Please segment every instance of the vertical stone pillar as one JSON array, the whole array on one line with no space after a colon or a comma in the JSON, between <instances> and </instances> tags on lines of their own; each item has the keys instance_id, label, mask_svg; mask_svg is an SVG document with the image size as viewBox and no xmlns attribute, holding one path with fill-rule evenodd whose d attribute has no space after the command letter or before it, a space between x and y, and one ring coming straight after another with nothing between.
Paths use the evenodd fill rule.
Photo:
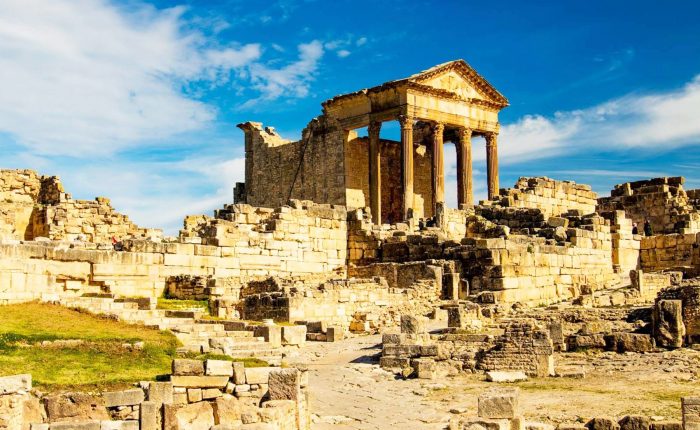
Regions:
<instances>
[{"instance_id":1,"label":"vertical stone pillar","mask_svg":"<svg viewBox=\"0 0 700 430\"><path fill-rule=\"evenodd\" d=\"M499 192L498 162L497 143L497 133L488 133L486 136L487 175L488 189L488 199L491 199L496 196Z\"/></svg>"},{"instance_id":2,"label":"vertical stone pillar","mask_svg":"<svg viewBox=\"0 0 700 430\"><path fill-rule=\"evenodd\" d=\"M374 224L382 224L381 203L381 155L379 138L381 127L381 122L371 121L368 127L369 143L369 183L370 207Z\"/></svg>"},{"instance_id":3,"label":"vertical stone pillar","mask_svg":"<svg viewBox=\"0 0 700 430\"><path fill-rule=\"evenodd\" d=\"M457 174L458 196L458 207L466 206L469 207L473 206L473 189L472 166L472 157L471 142L472 130L468 128L461 128L458 133L458 140L456 148L457 156Z\"/></svg>"},{"instance_id":4,"label":"vertical stone pillar","mask_svg":"<svg viewBox=\"0 0 700 430\"><path fill-rule=\"evenodd\" d=\"M433 200L432 204L433 210L433 215L436 215L437 203L444 203L444 161L443 142L444 124L440 123L435 123L432 128L433 136L433 145L432 149L433 159L432 169L433 185L432 189L433 193Z\"/></svg>"},{"instance_id":5,"label":"vertical stone pillar","mask_svg":"<svg viewBox=\"0 0 700 430\"><path fill-rule=\"evenodd\" d=\"M413 128L413 117L400 115L398 119L401 127L401 141L402 151L401 155L402 169L402 193L403 197L402 212L405 221L412 217L413 207L414 185L414 165Z\"/></svg>"}]
</instances>

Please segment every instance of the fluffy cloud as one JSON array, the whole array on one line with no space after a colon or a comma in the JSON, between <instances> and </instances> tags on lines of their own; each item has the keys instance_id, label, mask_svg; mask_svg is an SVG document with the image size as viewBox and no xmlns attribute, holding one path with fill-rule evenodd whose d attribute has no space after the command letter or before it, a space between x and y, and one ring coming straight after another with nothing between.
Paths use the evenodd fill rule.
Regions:
<instances>
[{"instance_id":1,"label":"fluffy cloud","mask_svg":"<svg viewBox=\"0 0 700 430\"><path fill-rule=\"evenodd\" d=\"M646 95L630 95L585 109L558 113L550 118L539 115L526 116L515 123L503 126L499 140L500 159L505 163L514 163L541 158L547 158L589 149L624 150L632 148L647 149L662 147L669 149L686 145L700 143L700 123L697 119L697 114L700 110L700 75L678 90Z\"/></svg>"}]
</instances>

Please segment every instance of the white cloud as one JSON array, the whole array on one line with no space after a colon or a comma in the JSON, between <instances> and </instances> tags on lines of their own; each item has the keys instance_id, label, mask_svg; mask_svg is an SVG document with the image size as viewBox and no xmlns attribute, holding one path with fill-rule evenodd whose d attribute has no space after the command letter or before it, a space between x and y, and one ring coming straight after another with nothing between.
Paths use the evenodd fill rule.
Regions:
<instances>
[{"instance_id":1,"label":"white cloud","mask_svg":"<svg viewBox=\"0 0 700 430\"><path fill-rule=\"evenodd\" d=\"M645 149L663 148L668 149L690 144L700 144L700 122L697 117L700 110L700 75L681 88L674 91L645 95L633 94L586 109L557 113L551 118L538 115L525 116L515 123L503 126L499 140L499 157L505 163L513 163L541 158L546 158L589 149L624 150L632 148Z\"/></svg>"},{"instance_id":2,"label":"white cloud","mask_svg":"<svg viewBox=\"0 0 700 430\"><path fill-rule=\"evenodd\" d=\"M275 69L259 63L250 65L251 80L254 88L262 94L259 98L252 99L243 104L241 108L247 108L255 105L262 101L275 99L285 95L292 95L296 97L304 97L308 95L310 83L313 79L318 68L319 62L324 53L324 46L318 39L311 42L298 45L299 56L297 60L281 68Z\"/></svg>"},{"instance_id":3,"label":"white cloud","mask_svg":"<svg viewBox=\"0 0 700 430\"><path fill-rule=\"evenodd\" d=\"M339 58L345 58L352 54L351 53L350 51L345 49L340 49L342 50L338 50L336 53Z\"/></svg>"}]
</instances>

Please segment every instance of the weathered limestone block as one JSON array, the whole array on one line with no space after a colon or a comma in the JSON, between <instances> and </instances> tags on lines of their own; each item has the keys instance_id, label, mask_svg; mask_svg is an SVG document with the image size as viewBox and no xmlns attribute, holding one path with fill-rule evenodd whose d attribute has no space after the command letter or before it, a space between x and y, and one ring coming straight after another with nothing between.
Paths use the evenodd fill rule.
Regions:
<instances>
[{"instance_id":1,"label":"weathered limestone block","mask_svg":"<svg viewBox=\"0 0 700 430\"><path fill-rule=\"evenodd\" d=\"M102 421L100 424L100 430L140 430L139 421L133 420L116 420L114 421Z\"/></svg>"},{"instance_id":2,"label":"weathered limestone block","mask_svg":"<svg viewBox=\"0 0 700 430\"><path fill-rule=\"evenodd\" d=\"M683 322L682 305L682 300L658 300L655 305L653 315L653 335L656 342L657 346L668 348L678 348L683 346L683 341L685 334L685 326Z\"/></svg>"},{"instance_id":3,"label":"weathered limestone block","mask_svg":"<svg viewBox=\"0 0 700 430\"><path fill-rule=\"evenodd\" d=\"M594 418L588 421L585 425L588 430L620 430L620 426L617 421L612 418L602 417Z\"/></svg>"},{"instance_id":4,"label":"weathered limestone block","mask_svg":"<svg viewBox=\"0 0 700 430\"><path fill-rule=\"evenodd\" d=\"M700 397L683 397L681 400L681 407L683 427L684 430L696 430L700 429Z\"/></svg>"},{"instance_id":5,"label":"weathered limestone block","mask_svg":"<svg viewBox=\"0 0 700 430\"><path fill-rule=\"evenodd\" d=\"M410 315L401 315L401 333L406 334L422 334L426 332L426 325L427 319L423 317Z\"/></svg>"},{"instance_id":6,"label":"weathered limestone block","mask_svg":"<svg viewBox=\"0 0 700 430\"><path fill-rule=\"evenodd\" d=\"M205 360L205 374L208 376L233 376L233 369L232 362L223 360Z\"/></svg>"},{"instance_id":7,"label":"weathered limestone block","mask_svg":"<svg viewBox=\"0 0 700 430\"><path fill-rule=\"evenodd\" d=\"M219 388L223 389L226 385L228 383L229 377L225 376L171 376L171 381L174 387L197 388Z\"/></svg>"},{"instance_id":8,"label":"weathered limestone block","mask_svg":"<svg viewBox=\"0 0 700 430\"><path fill-rule=\"evenodd\" d=\"M620 352L618 353L631 352L651 352L654 348L651 337L647 334L627 333L615 333L613 334L604 336L606 344L606 350Z\"/></svg>"},{"instance_id":9,"label":"weathered limestone block","mask_svg":"<svg viewBox=\"0 0 700 430\"><path fill-rule=\"evenodd\" d=\"M567 348L569 351L573 351L591 349L605 349L606 346L605 337L603 334L597 334L593 335L574 335L567 338L568 343Z\"/></svg>"},{"instance_id":10,"label":"weathered limestone block","mask_svg":"<svg viewBox=\"0 0 700 430\"><path fill-rule=\"evenodd\" d=\"M489 390L479 396L478 401L478 416L482 418L487 418L508 419L513 418L519 415L518 405L519 389L514 388L512 389L505 389Z\"/></svg>"},{"instance_id":11,"label":"weathered limestone block","mask_svg":"<svg viewBox=\"0 0 700 430\"><path fill-rule=\"evenodd\" d=\"M512 425L511 420L507 419L491 419L471 417L455 417L450 420L449 430L515 430Z\"/></svg>"},{"instance_id":12,"label":"weathered limestone block","mask_svg":"<svg viewBox=\"0 0 700 430\"><path fill-rule=\"evenodd\" d=\"M53 430L101 430L101 421L82 421L80 422L72 422L52 423L50 427Z\"/></svg>"},{"instance_id":13,"label":"weathered limestone block","mask_svg":"<svg viewBox=\"0 0 700 430\"><path fill-rule=\"evenodd\" d=\"M164 430L208 430L215 425L214 415L212 405L208 402L200 402L184 405L164 405Z\"/></svg>"},{"instance_id":14,"label":"weathered limestone block","mask_svg":"<svg viewBox=\"0 0 700 430\"><path fill-rule=\"evenodd\" d=\"M623 417L619 422L620 430L650 430L651 424L651 419L648 417L635 415Z\"/></svg>"},{"instance_id":15,"label":"weathered limestone block","mask_svg":"<svg viewBox=\"0 0 700 430\"><path fill-rule=\"evenodd\" d=\"M279 369L274 367L259 367L255 368L245 368L246 383L250 385L257 384L268 384L269 377L270 373Z\"/></svg>"},{"instance_id":16,"label":"weathered limestone block","mask_svg":"<svg viewBox=\"0 0 700 430\"><path fill-rule=\"evenodd\" d=\"M683 426L682 422L672 421L656 421L651 423L650 430L683 430Z\"/></svg>"},{"instance_id":17,"label":"weathered limestone block","mask_svg":"<svg viewBox=\"0 0 700 430\"><path fill-rule=\"evenodd\" d=\"M140 430L162 430L162 423L160 420L160 416L159 409L163 406L160 404L155 402L148 401L141 403L139 411L140 415L139 418L140 426Z\"/></svg>"},{"instance_id":18,"label":"weathered limestone block","mask_svg":"<svg viewBox=\"0 0 700 430\"><path fill-rule=\"evenodd\" d=\"M306 344L306 339L307 329L305 325L297 325L293 326L282 326L282 341L283 345L291 345L302 346Z\"/></svg>"},{"instance_id":19,"label":"weathered limestone block","mask_svg":"<svg viewBox=\"0 0 700 430\"><path fill-rule=\"evenodd\" d=\"M269 325L265 325L257 326L255 328L254 335L257 337L263 337L270 345L270 347L278 347L282 346L282 327L275 325Z\"/></svg>"},{"instance_id":20,"label":"weathered limestone block","mask_svg":"<svg viewBox=\"0 0 700 430\"><path fill-rule=\"evenodd\" d=\"M149 383L147 391L147 400L159 406L163 404L169 403L173 403L173 387L172 382L159 382L153 381Z\"/></svg>"},{"instance_id":21,"label":"weathered limestone block","mask_svg":"<svg viewBox=\"0 0 700 430\"><path fill-rule=\"evenodd\" d=\"M214 418L216 424L224 424L233 425L241 421L241 406L240 402L236 397L229 395L224 395L223 397L219 397L212 403Z\"/></svg>"},{"instance_id":22,"label":"weathered limestone block","mask_svg":"<svg viewBox=\"0 0 700 430\"><path fill-rule=\"evenodd\" d=\"M30 391L32 387L32 378L30 374L22 374L18 375L14 375L10 376L0 377L0 395L12 394L17 393L25 393Z\"/></svg>"},{"instance_id":23,"label":"weathered limestone block","mask_svg":"<svg viewBox=\"0 0 700 430\"><path fill-rule=\"evenodd\" d=\"M427 379L431 380L437 378L437 367L436 363L434 359L426 358L411 359L411 365L417 378L422 379Z\"/></svg>"},{"instance_id":24,"label":"weathered limestone block","mask_svg":"<svg viewBox=\"0 0 700 430\"><path fill-rule=\"evenodd\" d=\"M326 330L326 341L329 342L335 342L343 340L344 336L344 332L342 327L338 326L329 326Z\"/></svg>"},{"instance_id":25,"label":"weathered limestone block","mask_svg":"<svg viewBox=\"0 0 700 430\"><path fill-rule=\"evenodd\" d=\"M104 402L106 407L128 406L140 404L145 399L143 390L139 389L133 389L129 390L112 392L107 392L103 393Z\"/></svg>"},{"instance_id":26,"label":"weathered limestone block","mask_svg":"<svg viewBox=\"0 0 700 430\"><path fill-rule=\"evenodd\" d=\"M246 373L245 368L243 363L239 362L233 362L233 382L236 384L246 384Z\"/></svg>"},{"instance_id":27,"label":"weathered limestone block","mask_svg":"<svg viewBox=\"0 0 700 430\"><path fill-rule=\"evenodd\" d=\"M65 393L44 397L43 401L46 411L48 420L52 422L85 420L107 420L110 418L106 409L104 401L102 397L89 395L84 393Z\"/></svg>"},{"instance_id":28,"label":"weathered limestone block","mask_svg":"<svg viewBox=\"0 0 700 430\"><path fill-rule=\"evenodd\" d=\"M204 375L204 362L200 360L182 359L176 359L172 361L172 375L180 376L181 375Z\"/></svg>"},{"instance_id":29,"label":"weathered limestone block","mask_svg":"<svg viewBox=\"0 0 700 430\"><path fill-rule=\"evenodd\" d=\"M490 371L486 373L486 378L488 382L508 383L515 382L524 381L528 379L527 375L523 372L517 371Z\"/></svg>"}]
</instances>

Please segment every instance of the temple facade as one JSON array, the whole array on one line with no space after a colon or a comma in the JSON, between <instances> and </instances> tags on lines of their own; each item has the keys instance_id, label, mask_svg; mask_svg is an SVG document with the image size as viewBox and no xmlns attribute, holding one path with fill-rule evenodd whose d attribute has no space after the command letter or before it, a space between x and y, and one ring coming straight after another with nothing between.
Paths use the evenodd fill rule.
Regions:
<instances>
[{"instance_id":1,"label":"temple facade","mask_svg":"<svg viewBox=\"0 0 700 430\"><path fill-rule=\"evenodd\" d=\"M456 60L436 66L407 78L388 82L375 87L337 96L323 103L323 113L308 124L299 141L285 140L272 129L254 121L237 125L245 132L246 167L244 184L236 185L235 202L274 208L283 205L290 199L310 200L319 203L344 205L349 209L370 207L373 223L392 223L435 216L437 206L445 201L444 143L455 143L457 158L458 200L460 208L474 205L472 173L472 136L484 136L486 143L487 175L489 200L499 193L498 156L499 111L508 105L508 100L463 60ZM400 141L379 138L382 124L396 120L400 125ZM367 127L368 137L358 137L357 130Z\"/></svg>"}]
</instances>

